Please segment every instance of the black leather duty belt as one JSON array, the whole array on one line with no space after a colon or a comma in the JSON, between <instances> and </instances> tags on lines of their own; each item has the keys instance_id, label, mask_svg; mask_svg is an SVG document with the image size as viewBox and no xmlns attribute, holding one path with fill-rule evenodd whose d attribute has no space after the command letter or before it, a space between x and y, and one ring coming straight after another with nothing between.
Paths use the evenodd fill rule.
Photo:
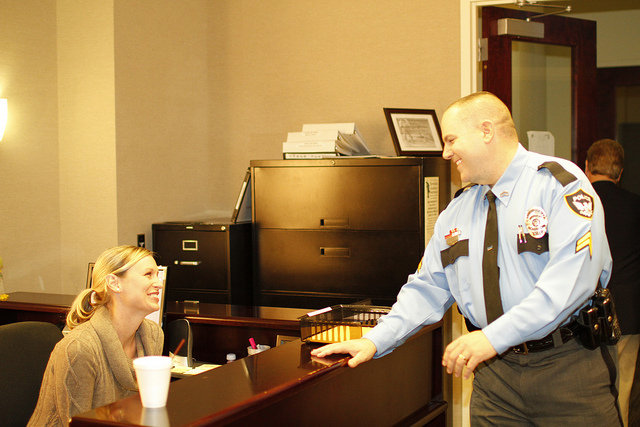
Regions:
<instances>
[{"instance_id":1,"label":"black leather duty belt","mask_svg":"<svg viewBox=\"0 0 640 427\"><path fill-rule=\"evenodd\" d=\"M577 331L579 326L575 320L566 325L558 328L553 332L541 339L537 340L528 341L519 345L511 347L509 350L517 354L527 354L533 352L538 352L557 347L577 337Z\"/></svg>"},{"instance_id":2,"label":"black leather duty belt","mask_svg":"<svg viewBox=\"0 0 640 427\"><path fill-rule=\"evenodd\" d=\"M538 352L550 349L561 345L578 336L578 331L580 327L575 320L557 329L542 339L529 341L512 347L506 351L512 351L517 354L527 354L531 352ZM470 332L481 329L472 324L468 319L464 318L468 331Z\"/></svg>"}]
</instances>

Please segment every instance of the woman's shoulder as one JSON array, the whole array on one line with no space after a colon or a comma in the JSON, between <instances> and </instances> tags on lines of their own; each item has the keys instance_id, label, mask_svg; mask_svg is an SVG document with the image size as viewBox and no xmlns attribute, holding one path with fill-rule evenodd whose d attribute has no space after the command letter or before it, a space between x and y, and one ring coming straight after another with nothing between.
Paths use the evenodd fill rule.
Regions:
<instances>
[{"instance_id":1,"label":"woman's shoulder","mask_svg":"<svg viewBox=\"0 0 640 427\"><path fill-rule=\"evenodd\" d=\"M57 343L52 354L58 357L65 357L69 362L73 362L79 358L92 357L100 351L101 347L100 341L92 326L87 321L71 330L64 336L62 340Z\"/></svg>"}]
</instances>

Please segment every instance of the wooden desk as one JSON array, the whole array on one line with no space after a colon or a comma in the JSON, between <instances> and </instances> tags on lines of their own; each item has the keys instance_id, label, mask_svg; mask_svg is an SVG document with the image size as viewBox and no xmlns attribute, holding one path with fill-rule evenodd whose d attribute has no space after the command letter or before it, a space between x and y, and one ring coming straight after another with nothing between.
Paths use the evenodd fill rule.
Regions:
<instances>
[{"instance_id":1,"label":"wooden desk","mask_svg":"<svg viewBox=\"0 0 640 427\"><path fill-rule=\"evenodd\" d=\"M0 301L0 324L5 324L23 321L43 321L53 323L64 328L67 313L76 295L69 295L42 293L20 292L9 293L9 299L5 301Z\"/></svg>"},{"instance_id":2,"label":"wooden desk","mask_svg":"<svg viewBox=\"0 0 640 427\"><path fill-rule=\"evenodd\" d=\"M300 333L298 318L307 313L308 309L242 306L222 304L202 303L193 305L176 302L166 302L164 325L173 320L184 318L188 319L192 326L193 338L193 354L196 359L205 362L220 364L225 363L227 353L235 352L238 358L246 356L250 336L258 343L276 346L277 335L299 337ZM0 301L0 324L33 320L53 323L63 328L65 323L67 313L76 295L69 295L23 292L10 293L8 301Z\"/></svg>"},{"instance_id":3,"label":"wooden desk","mask_svg":"<svg viewBox=\"0 0 640 427\"><path fill-rule=\"evenodd\" d=\"M373 426L414 425L445 426L446 403L441 401L442 368L439 363L441 351L441 323L425 328L389 355L363 364L353 370L346 366L347 356L336 356L326 360L313 358L308 354L317 344L305 344L297 340L193 377L172 382L166 408L150 410L143 408L137 394L111 404L73 417L70 426L75 427L106 425L204 426L219 425L242 426L252 425L301 425L310 426L347 425L351 424Z\"/></svg>"},{"instance_id":4,"label":"wooden desk","mask_svg":"<svg viewBox=\"0 0 640 427\"><path fill-rule=\"evenodd\" d=\"M174 320L184 318L190 322L193 335L193 356L198 360L211 363L222 364L226 362L226 353L235 353L238 359L247 355L248 338L253 337L256 343L269 345L275 348L277 335L286 336L300 337L300 328L298 318L311 311L307 309L244 306L208 303L202 303L194 305L180 302L167 302L165 309L165 325Z\"/></svg>"}]
</instances>

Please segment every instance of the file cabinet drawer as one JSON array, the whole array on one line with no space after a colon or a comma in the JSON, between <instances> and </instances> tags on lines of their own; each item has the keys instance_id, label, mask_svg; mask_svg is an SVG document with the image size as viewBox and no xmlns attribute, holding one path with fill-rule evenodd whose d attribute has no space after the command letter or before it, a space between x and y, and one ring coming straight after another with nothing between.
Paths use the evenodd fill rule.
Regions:
<instances>
[{"instance_id":1,"label":"file cabinet drawer","mask_svg":"<svg viewBox=\"0 0 640 427\"><path fill-rule=\"evenodd\" d=\"M419 231L421 222L420 196L421 182L419 165L406 166L301 167L253 167L254 192L254 221L259 228L311 229L376 230L392 230Z\"/></svg>"},{"instance_id":2,"label":"file cabinet drawer","mask_svg":"<svg viewBox=\"0 0 640 427\"><path fill-rule=\"evenodd\" d=\"M393 302L400 288L406 281L408 274L415 271L422 255L420 247L419 234L411 232L359 232L275 230L261 230L257 244L257 266L260 278L260 291L266 294L284 294L327 296L340 294L346 298L345 302L360 298L372 298L376 300L385 300L389 304Z\"/></svg>"}]
</instances>

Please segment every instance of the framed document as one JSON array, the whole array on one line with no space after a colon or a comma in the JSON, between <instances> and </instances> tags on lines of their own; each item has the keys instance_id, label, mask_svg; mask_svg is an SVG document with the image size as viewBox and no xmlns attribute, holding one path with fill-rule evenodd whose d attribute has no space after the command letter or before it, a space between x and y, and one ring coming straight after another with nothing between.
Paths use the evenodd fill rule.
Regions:
<instances>
[{"instance_id":1,"label":"framed document","mask_svg":"<svg viewBox=\"0 0 640 427\"><path fill-rule=\"evenodd\" d=\"M287 342L293 341L298 339L301 337L295 336L277 335L276 340L276 346L279 346L286 343Z\"/></svg>"},{"instance_id":2,"label":"framed document","mask_svg":"<svg viewBox=\"0 0 640 427\"><path fill-rule=\"evenodd\" d=\"M238 198L237 199L231 218L232 223L252 222L251 203L251 169L248 168L245 175Z\"/></svg>"},{"instance_id":3,"label":"framed document","mask_svg":"<svg viewBox=\"0 0 640 427\"><path fill-rule=\"evenodd\" d=\"M413 109L383 108L394 145L397 156L441 156L443 147L441 136L441 132L435 110L427 109Z\"/></svg>"}]
</instances>

